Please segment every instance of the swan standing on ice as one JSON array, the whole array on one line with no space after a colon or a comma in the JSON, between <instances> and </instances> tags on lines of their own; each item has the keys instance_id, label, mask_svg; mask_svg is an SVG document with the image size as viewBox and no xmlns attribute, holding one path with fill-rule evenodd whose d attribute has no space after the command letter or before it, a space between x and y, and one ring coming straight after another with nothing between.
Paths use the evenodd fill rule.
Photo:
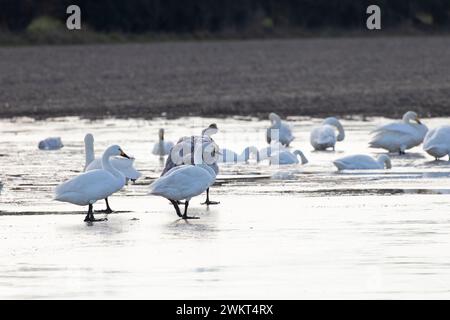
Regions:
<instances>
[{"instance_id":1,"label":"swan standing on ice","mask_svg":"<svg viewBox=\"0 0 450 320\"><path fill-rule=\"evenodd\" d=\"M54 200L71 203L77 205L84 206L88 205L89 209L85 219L86 222L101 221L94 218L93 205L96 201L106 198L123 188L126 182L124 175L113 166L110 157L119 156L129 158L118 145L113 145L106 149L102 157L102 169L95 170L83 173L75 177L68 180L56 187Z\"/></svg>"},{"instance_id":2,"label":"swan standing on ice","mask_svg":"<svg viewBox=\"0 0 450 320\"><path fill-rule=\"evenodd\" d=\"M216 176L219 172L219 168L217 164L217 155L220 155L220 149L210 136L218 132L218 128L216 124L213 123L203 130L201 136L182 137L172 149L171 153L167 158L165 166L161 175L162 176L168 173L174 167L187 164L192 164L190 161L187 163L185 161L187 155L193 153L197 145L201 146L203 150L210 150L210 154L212 158L206 165L210 167L214 172ZM209 186L206 190L206 201L201 204L212 205L218 204L221 202L211 201L209 198Z\"/></svg>"},{"instance_id":3,"label":"swan standing on ice","mask_svg":"<svg viewBox=\"0 0 450 320\"><path fill-rule=\"evenodd\" d=\"M421 123L416 113L408 110L404 115L401 121L388 124L378 128L373 131L375 135L368 145L372 148L380 148L388 150L390 152L399 152L400 155L405 154L405 151L421 144L428 130L426 126ZM418 123L412 123L409 121L414 121Z\"/></svg>"},{"instance_id":4,"label":"swan standing on ice","mask_svg":"<svg viewBox=\"0 0 450 320\"><path fill-rule=\"evenodd\" d=\"M440 158L448 155L450 160L450 125L444 125L437 128L430 130L426 136L424 142L423 149L437 160Z\"/></svg>"},{"instance_id":5,"label":"swan standing on ice","mask_svg":"<svg viewBox=\"0 0 450 320\"><path fill-rule=\"evenodd\" d=\"M300 150L296 150L292 152L286 150L275 154L270 157L270 164L273 165L283 165L298 164L299 162L298 157L296 156L300 156L301 162L302 165L308 163L308 160Z\"/></svg>"},{"instance_id":6,"label":"swan standing on ice","mask_svg":"<svg viewBox=\"0 0 450 320\"><path fill-rule=\"evenodd\" d=\"M174 145L173 142L167 141L164 140L164 129L160 128L162 129L159 129L159 142L155 143L152 150L152 154L161 156L162 157L169 154L171 149Z\"/></svg>"},{"instance_id":7,"label":"swan standing on ice","mask_svg":"<svg viewBox=\"0 0 450 320\"><path fill-rule=\"evenodd\" d=\"M46 138L46 139L39 142L38 147L41 150L57 150L63 148L64 146L62 142L60 137L49 137L51 138Z\"/></svg>"},{"instance_id":8,"label":"swan standing on ice","mask_svg":"<svg viewBox=\"0 0 450 320\"><path fill-rule=\"evenodd\" d=\"M250 159L250 155L254 155L257 162L261 161L260 160L259 156L259 152L257 148L253 146L250 146L245 148L241 154L239 155L233 151L228 149L220 149L221 156L217 159L219 163L234 163L243 162L247 163Z\"/></svg>"},{"instance_id":9,"label":"swan standing on ice","mask_svg":"<svg viewBox=\"0 0 450 320\"><path fill-rule=\"evenodd\" d=\"M102 169L102 158L95 158L94 145L94 139L93 135L89 133L85 136L84 140L85 146L85 166L84 171L86 172L94 170ZM127 180L129 179L133 181L137 180L142 174L133 167L134 163L134 158L127 157L127 158L120 157L116 157L111 159L111 163L114 168L118 170L124 175ZM106 206L106 210L101 211L107 213L111 213L114 211L110 208L109 203L107 198L105 198Z\"/></svg>"},{"instance_id":10,"label":"swan standing on ice","mask_svg":"<svg viewBox=\"0 0 450 320\"><path fill-rule=\"evenodd\" d=\"M271 127L267 128L266 135L266 139L269 144L273 141L279 141L282 145L287 146L294 140L290 126L285 122L281 121L281 119L278 115L274 113L270 113L269 118L271 122ZM275 131L278 130L278 132Z\"/></svg>"},{"instance_id":11,"label":"swan standing on ice","mask_svg":"<svg viewBox=\"0 0 450 320\"><path fill-rule=\"evenodd\" d=\"M206 164L202 164L203 159L197 160L193 162L201 164L190 165L192 164L176 166L172 168L164 175L159 178L150 185L150 194L165 197L171 202L175 209L178 216L184 219L195 219L198 217L191 217L187 215L187 211L190 199L201 194L208 189L215 182L216 174L212 168ZM179 204L181 200L185 200L184 214L181 214ZM195 158L199 152L195 152Z\"/></svg>"},{"instance_id":12,"label":"swan standing on ice","mask_svg":"<svg viewBox=\"0 0 450 320\"><path fill-rule=\"evenodd\" d=\"M325 119L322 123L322 125L313 129L310 135L310 142L315 150L325 150L329 148L335 149L336 141L343 141L345 137L345 132L343 127L339 120L334 117L330 117ZM336 128L338 130L338 134L336 137Z\"/></svg>"},{"instance_id":13,"label":"swan standing on ice","mask_svg":"<svg viewBox=\"0 0 450 320\"><path fill-rule=\"evenodd\" d=\"M337 159L332 163L340 170L353 170L376 169L392 169L391 161L388 155L384 155L379 155L375 160L373 157L366 155L354 155L348 156L341 158Z\"/></svg>"}]
</instances>

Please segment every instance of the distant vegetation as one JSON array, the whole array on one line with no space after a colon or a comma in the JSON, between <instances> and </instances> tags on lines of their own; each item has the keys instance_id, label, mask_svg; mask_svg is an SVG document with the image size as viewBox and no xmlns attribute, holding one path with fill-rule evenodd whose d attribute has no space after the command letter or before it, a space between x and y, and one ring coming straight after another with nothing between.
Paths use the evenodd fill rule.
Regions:
<instances>
[{"instance_id":1,"label":"distant vegetation","mask_svg":"<svg viewBox=\"0 0 450 320\"><path fill-rule=\"evenodd\" d=\"M12 42L17 41L54 43L69 42L122 40L127 39L139 39L149 37L190 37L197 38L220 37L252 37L321 34L332 34L337 32L364 31L367 5L378 4L382 11L382 27L388 30L435 32L449 31L450 27L450 0L444 0L238 0L79 0L0 0L0 42ZM65 29L66 7L71 4L76 4L81 7L83 31L77 32L69 32Z\"/></svg>"}]
</instances>

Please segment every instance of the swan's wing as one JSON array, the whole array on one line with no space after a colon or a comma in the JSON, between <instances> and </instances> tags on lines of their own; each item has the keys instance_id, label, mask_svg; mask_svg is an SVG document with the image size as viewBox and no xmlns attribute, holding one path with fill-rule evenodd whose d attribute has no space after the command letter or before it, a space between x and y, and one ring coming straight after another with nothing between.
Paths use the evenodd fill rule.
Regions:
<instances>
[{"instance_id":1,"label":"swan's wing","mask_svg":"<svg viewBox=\"0 0 450 320\"><path fill-rule=\"evenodd\" d=\"M367 155L353 155L334 160L333 163L340 169L375 169L379 167L378 162L371 157Z\"/></svg>"},{"instance_id":2,"label":"swan's wing","mask_svg":"<svg viewBox=\"0 0 450 320\"><path fill-rule=\"evenodd\" d=\"M55 200L66 193L78 193L90 196L94 199L101 199L105 193L107 195L116 191L117 185L115 182L116 179L108 172L104 170L95 170L86 172L68 180L57 186L55 190Z\"/></svg>"},{"instance_id":3,"label":"swan's wing","mask_svg":"<svg viewBox=\"0 0 450 320\"><path fill-rule=\"evenodd\" d=\"M417 135L418 130L420 125L417 126L413 124L406 124L402 122L395 122L397 123L393 123L381 126L372 131L372 133L377 133L375 134L386 132L390 132L398 134L415 135Z\"/></svg>"}]
</instances>

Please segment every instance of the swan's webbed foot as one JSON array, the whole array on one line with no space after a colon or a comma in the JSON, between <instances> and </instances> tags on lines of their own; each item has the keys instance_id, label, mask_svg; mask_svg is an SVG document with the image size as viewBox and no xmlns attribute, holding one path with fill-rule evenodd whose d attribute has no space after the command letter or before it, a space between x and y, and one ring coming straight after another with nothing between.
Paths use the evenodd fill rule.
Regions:
<instances>
[{"instance_id":1,"label":"swan's webbed foot","mask_svg":"<svg viewBox=\"0 0 450 320\"><path fill-rule=\"evenodd\" d=\"M96 212L102 213L109 214L113 212L113 211L110 207L109 205L108 198L105 198L106 208L105 210L100 210Z\"/></svg>"},{"instance_id":2,"label":"swan's webbed foot","mask_svg":"<svg viewBox=\"0 0 450 320\"><path fill-rule=\"evenodd\" d=\"M207 200L204 202L200 204L205 205L217 205L221 203L217 201L213 201Z\"/></svg>"},{"instance_id":3,"label":"swan's webbed foot","mask_svg":"<svg viewBox=\"0 0 450 320\"><path fill-rule=\"evenodd\" d=\"M88 212L84 220L84 222L97 222L106 221L109 219L105 218L97 219L94 217L93 211L93 207L90 203Z\"/></svg>"},{"instance_id":4,"label":"swan's webbed foot","mask_svg":"<svg viewBox=\"0 0 450 320\"><path fill-rule=\"evenodd\" d=\"M187 210L189 205L189 201L185 201L185 208L184 213L182 217L182 219L186 220L189 219L199 219L199 217L188 216L187 214Z\"/></svg>"}]
</instances>

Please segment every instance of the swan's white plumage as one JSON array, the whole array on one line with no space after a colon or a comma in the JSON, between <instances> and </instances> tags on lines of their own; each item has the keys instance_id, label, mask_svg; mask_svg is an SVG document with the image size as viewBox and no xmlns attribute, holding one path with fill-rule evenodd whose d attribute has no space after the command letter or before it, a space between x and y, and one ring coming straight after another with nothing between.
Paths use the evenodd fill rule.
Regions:
<instances>
[{"instance_id":1,"label":"swan's white plumage","mask_svg":"<svg viewBox=\"0 0 450 320\"><path fill-rule=\"evenodd\" d=\"M426 136L424 140L423 149L429 154L437 159L448 155L450 160L450 125L444 125L437 128L430 130Z\"/></svg>"},{"instance_id":2,"label":"swan's white plumage","mask_svg":"<svg viewBox=\"0 0 450 320\"><path fill-rule=\"evenodd\" d=\"M270 164L273 165L283 165L298 164L299 162L298 157L296 156L300 156L301 160L301 163L304 164L308 163L308 160L300 150L296 150L293 152L287 151L289 150L285 150L271 156L270 159Z\"/></svg>"},{"instance_id":3,"label":"swan's white plumage","mask_svg":"<svg viewBox=\"0 0 450 320\"><path fill-rule=\"evenodd\" d=\"M372 157L367 155L361 155L351 155L337 159L332 163L340 170L353 170L376 169L385 169L383 168L391 169L391 163L390 158L386 155L379 155L376 160Z\"/></svg>"},{"instance_id":4,"label":"swan's white plumage","mask_svg":"<svg viewBox=\"0 0 450 320\"><path fill-rule=\"evenodd\" d=\"M85 153L86 159L84 172L95 170L102 169L102 158L95 158L94 145L94 139L92 134L87 134L84 139L85 145ZM110 159L112 166L120 171L127 179L135 180L139 178L142 174L134 168L134 158L129 159L120 157L114 157Z\"/></svg>"},{"instance_id":5,"label":"swan's white plumage","mask_svg":"<svg viewBox=\"0 0 450 320\"><path fill-rule=\"evenodd\" d=\"M315 150L325 150L328 148L334 148L337 141L343 141L345 137L344 129L342 125L339 120L333 117L329 117L324 120L320 126L313 128L310 135L310 142ZM338 135L336 135L336 128L338 131Z\"/></svg>"},{"instance_id":6,"label":"swan's white plumage","mask_svg":"<svg viewBox=\"0 0 450 320\"><path fill-rule=\"evenodd\" d=\"M58 201L67 202L74 204L83 206L92 204L99 200L104 199L121 189L125 184L126 179L117 169L113 168L110 162L110 157L121 154L119 153L120 147L116 146L111 146L104 153L102 158L103 169L95 170L83 173L62 183L56 187L54 199Z\"/></svg>"},{"instance_id":7,"label":"swan's white plumage","mask_svg":"<svg viewBox=\"0 0 450 320\"><path fill-rule=\"evenodd\" d=\"M250 155L254 155L256 159L257 162L259 162L259 152L257 148L252 146L249 146L244 149L241 154L238 154L231 150L224 148L225 149L220 149L220 156L219 156L217 161L220 163L233 163L246 162L250 159Z\"/></svg>"},{"instance_id":8,"label":"swan's white plumage","mask_svg":"<svg viewBox=\"0 0 450 320\"><path fill-rule=\"evenodd\" d=\"M380 148L388 150L390 152L405 152L405 151L421 144L428 130L426 126L420 123L411 123L410 120L419 121L416 113L409 111L403 117L402 121L392 123L379 127L372 132L374 135L369 144L373 148Z\"/></svg>"},{"instance_id":9,"label":"swan's white plumage","mask_svg":"<svg viewBox=\"0 0 450 320\"><path fill-rule=\"evenodd\" d=\"M215 174L212 169L205 165L180 165L169 170L167 173L156 180L150 185L150 194L162 196L168 199L175 200L185 200L189 201L191 198L199 195L208 189L215 181Z\"/></svg>"},{"instance_id":10,"label":"swan's white plumage","mask_svg":"<svg viewBox=\"0 0 450 320\"><path fill-rule=\"evenodd\" d=\"M46 138L46 139L39 142L38 147L41 150L57 150L63 148L64 146L60 137L49 137L51 138Z\"/></svg>"},{"instance_id":11,"label":"swan's white plumage","mask_svg":"<svg viewBox=\"0 0 450 320\"><path fill-rule=\"evenodd\" d=\"M282 119L278 115L274 113L270 113L269 118L271 122L271 127L267 128L266 135L266 139L269 144L275 141L279 141L283 145L288 146L294 140L294 136L293 136L291 127L285 122L280 120ZM272 130L278 130L278 139L276 136Z\"/></svg>"},{"instance_id":12,"label":"swan's white plumage","mask_svg":"<svg viewBox=\"0 0 450 320\"><path fill-rule=\"evenodd\" d=\"M171 149L173 148L174 144L173 142L167 141L164 140L164 129L160 129L159 132L159 141L155 143L152 150L152 154L162 156L168 155L169 154Z\"/></svg>"}]
</instances>

